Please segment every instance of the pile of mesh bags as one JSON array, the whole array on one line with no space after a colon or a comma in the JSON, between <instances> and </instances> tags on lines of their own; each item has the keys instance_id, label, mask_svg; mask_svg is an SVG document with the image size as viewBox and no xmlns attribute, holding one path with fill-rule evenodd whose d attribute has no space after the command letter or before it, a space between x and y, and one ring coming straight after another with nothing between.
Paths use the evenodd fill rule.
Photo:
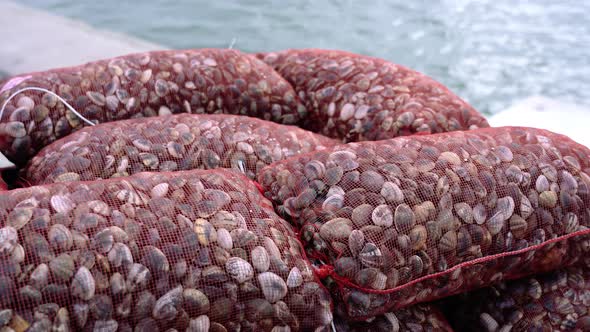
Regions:
<instances>
[{"instance_id":1,"label":"pile of mesh bags","mask_svg":"<svg viewBox=\"0 0 590 332\"><path fill-rule=\"evenodd\" d=\"M9 331L83 330L102 331L428 331L588 329L585 258L590 250L590 151L566 137L540 129L516 127L490 128L484 117L438 82L410 69L379 59L344 52L311 49L249 55L235 50L205 49L134 54L73 67L20 75L0 83L0 152L16 165L17 171L3 172L6 184L0 191L0 328Z\"/></svg>"}]
</instances>

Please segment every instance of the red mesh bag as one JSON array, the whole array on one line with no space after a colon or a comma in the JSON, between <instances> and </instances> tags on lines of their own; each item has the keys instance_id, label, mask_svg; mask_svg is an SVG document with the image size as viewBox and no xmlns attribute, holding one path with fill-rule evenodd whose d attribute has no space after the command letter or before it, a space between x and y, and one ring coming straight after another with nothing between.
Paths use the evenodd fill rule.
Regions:
<instances>
[{"instance_id":1,"label":"red mesh bag","mask_svg":"<svg viewBox=\"0 0 590 332\"><path fill-rule=\"evenodd\" d=\"M0 322L16 331L78 330L101 331L165 331L171 328L182 331L325 331L332 320L331 301L328 293L314 275L301 246L288 224L274 213L270 202L262 196L252 181L240 174L225 170L199 170L167 173L141 173L125 178L87 182L69 182L18 189L0 194L0 211L2 223L0 230Z\"/></svg>"},{"instance_id":2,"label":"red mesh bag","mask_svg":"<svg viewBox=\"0 0 590 332\"><path fill-rule=\"evenodd\" d=\"M533 128L505 127L399 138L382 141L344 144L315 153L303 154L271 165L260 172L259 181L280 212L300 229L300 236L309 256L323 261L319 276L333 278L342 304L350 318L361 319L414 304L444 297L503 280L554 269L574 262L590 248L587 236L579 237L590 232L590 150L564 136Z\"/></svg>"},{"instance_id":3,"label":"red mesh bag","mask_svg":"<svg viewBox=\"0 0 590 332\"><path fill-rule=\"evenodd\" d=\"M396 332L401 331L424 332L438 332L443 331L448 332L452 332L453 330L443 315L434 305L428 304L419 304L411 307L399 310L395 312L389 312L362 322L349 322L340 315L336 314L334 321L337 332Z\"/></svg>"},{"instance_id":4,"label":"red mesh bag","mask_svg":"<svg viewBox=\"0 0 590 332\"><path fill-rule=\"evenodd\" d=\"M186 170L199 168L210 169L221 167L239 169L253 179L259 170L269 164L297 154L319 150L335 145L336 141L295 127L276 124L253 118L229 115L210 115L180 114L178 115L118 121L85 128L51 144L34 157L23 171L25 181L31 184L39 184L63 181L90 180L123 176L144 171L167 171Z\"/></svg>"},{"instance_id":5,"label":"red mesh bag","mask_svg":"<svg viewBox=\"0 0 590 332\"><path fill-rule=\"evenodd\" d=\"M329 136L349 141L379 140L417 133L435 133L470 129L489 126L484 117L441 84L422 74L399 65L394 64L381 59L339 51L312 49L294 50L272 53L264 53L256 55L273 67L288 81L293 85L298 95L306 106L309 115L304 121L304 128Z\"/></svg>"},{"instance_id":6,"label":"red mesh bag","mask_svg":"<svg viewBox=\"0 0 590 332\"><path fill-rule=\"evenodd\" d=\"M590 331L590 268L587 261L572 267L513 281L500 283L491 287L460 295L452 300L453 311L449 310L454 324L459 331L485 331L489 332L504 331Z\"/></svg>"},{"instance_id":7,"label":"red mesh bag","mask_svg":"<svg viewBox=\"0 0 590 332\"><path fill-rule=\"evenodd\" d=\"M201 50L162 51L130 55L88 63L81 66L28 74L13 78L0 87L0 105L4 104L8 97L21 88L32 87L44 88L54 92L63 98L88 120L94 123L183 112L192 113L222 113L246 115L285 124L297 124L302 111L292 87L271 68L253 56L229 49L199 49ZM85 123L53 95L35 91L26 91L19 94L8 103L0 125L0 150L14 162L22 164L43 147L53 141L81 128Z\"/></svg>"}]
</instances>

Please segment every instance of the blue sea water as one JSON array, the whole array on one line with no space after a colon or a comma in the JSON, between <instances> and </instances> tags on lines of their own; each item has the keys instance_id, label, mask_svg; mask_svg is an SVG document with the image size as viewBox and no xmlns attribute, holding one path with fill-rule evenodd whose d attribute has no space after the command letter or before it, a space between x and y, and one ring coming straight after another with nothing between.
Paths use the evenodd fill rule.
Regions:
<instances>
[{"instance_id":1,"label":"blue sea water","mask_svg":"<svg viewBox=\"0 0 590 332\"><path fill-rule=\"evenodd\" d=\"M25 4L84 21L96 27L126 33L174 48L232 47L245 51L265 51L308 47L340 49L387 59L426 73L444 84L485 113L494 113L522 98L538 94L582 104L590 104L590 1L560 0L416 0L364 1L342 0L319 1L315 0L290 1L286 0L174 0L131 1L109 0L23 0Z\"/></svg>"}]
</instances>

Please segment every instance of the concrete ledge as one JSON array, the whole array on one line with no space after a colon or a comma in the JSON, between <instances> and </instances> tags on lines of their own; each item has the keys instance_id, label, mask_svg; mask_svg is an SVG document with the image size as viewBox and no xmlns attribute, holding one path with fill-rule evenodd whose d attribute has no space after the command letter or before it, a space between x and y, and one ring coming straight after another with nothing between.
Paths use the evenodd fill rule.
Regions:
<instances>
[{"instance_id":1,"label":"concrete ledge","mask_svg":"<svg viewBox=\"0 0 590 332\"><path fill-rule=\"evenodd\" d=\"M16 75L28 72L45 70L54 68L77 65L96 60L132 53L163 49L167 47L113 32L95 29L79 21L58 16L9 1L0 1L0 34L3 39L0 49L0 75Z\"/></svg>"}]
</instances>

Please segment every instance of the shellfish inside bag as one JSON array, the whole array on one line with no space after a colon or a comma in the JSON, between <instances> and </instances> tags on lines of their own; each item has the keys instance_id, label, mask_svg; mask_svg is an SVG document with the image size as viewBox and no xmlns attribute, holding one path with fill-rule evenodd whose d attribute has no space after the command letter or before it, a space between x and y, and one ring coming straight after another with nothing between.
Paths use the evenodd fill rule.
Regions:
<instances>
[{"instance_id":1,"label":"shellfish inside bag","mask_svg":"<svg viewBox=\"0 0 590 332\"><path fill-rule=\"evenodd\" d=\"M285 124L296 124L305 113L302 105L298 104L294 89L271 68L253 56L229 49L198 49L148 52L91 62L80 66L56 69L14 77L0 84L0 108L13 93L25 88L42 88L53 92L65 100L90 123L99 123L139 117L147 117L177 113L220 113L246 115ZM89 124L69 109L53 94L28 90L19 93L9 101L0 120L0 151L15 163L22 165L33 155L46 145Z\"/></svg>"},{"instance_id":2,"label":"shellfish inside bag","mask_svg":"<svg viewBox=\"0 0 590 332\"><path fill-rule=\"evenodd\" d=\"M430 301L504 280L554 269L573 263L588 253L588 239L590 216L590 150L566 137L540 129L516 127L502 127L440 134L406 137L374 142L349 143L321 151L297 156L271 165L260 172L259 181L278 212L300 229L300 236L309 256L325 262L318 272L321 277L331 277L335 282L335 291L350 318L360 320L416 303Z\"/></svg>"},{"instance_id":3,"label":"shellfish inside bag","mask_svg":"<svg viewBox=\"0 0 590 332\"><path fill-rule=\"evenodd\" d=\"M313 273L300 244L288 224L274 213L270 202L263 197L251 180L236 172L218 169L159 173L142 173L118 179L83 182L71 182L38 186L0 193L0 211L2 223L0 230L0 314L2 324L16 331L35 330L165 331L171 328L182 331L327 331L332 319L330 296Z\"/></svg>"},{"instance_id":4,"label":"shellfish inside bag","mask_svg":"<svg viewBox=\"0 0 590 332\"><path fill-rule=\"evenodd\" d=\"M102 124L82 129L47 146L32 159L22 173L25 182L35 185L62 181L91 180L123 176L144 171L170 171L195 169L234 168L242 171L254 180L258 171L268 164L302 153L320 150L338 144L335 140L292 126L281 125L250 117L229 115L180 114L153 118L133 119Z\"/></svg>"},{"instance_id":5,"label":"shellfish inside bag","mask_svg":"<svg viewBox=\"0 0 590 332\"><path fill-rule=\"evenodd\" d=\"M418 304L413 306L392 312L390 312L359 322L347 321L343 316L336 313L334 320L336 331L341 332L390 332L411 331L434 332L439 331L452 332L453 330L441 312L434 304Z\"/></svg>"},{"instance_id":6,"label":"shellfish inside bag","mask_svg":"<svg viewBox=\"0 0 590 332\"><path fill-rule=\"evenodd\" d=\"M381 59L342 51L314 49L293 49L277 52L256 54L292 84L300 99L304 104L309 114L302 127L332 137L342 139L346 142L372 140L380 140L418 133L434 133L490 127L485 118L472 107L441 84L429 77L413 70Z\"/></svg>"},{"instance_id":7,"label":"shellfish inside bag","mask_svg":"<svg viewBox=\"0 0 590 332\"><path fill-rule=\"evenodd\" d=\"M508 282L503 282L493 286L457 296L448 301L449 316L458 331L483 331L487 332L506 331L572 331L581 332L590 330L590 267L587 259L575 266Z\"/></svg>"}]
</instances>

